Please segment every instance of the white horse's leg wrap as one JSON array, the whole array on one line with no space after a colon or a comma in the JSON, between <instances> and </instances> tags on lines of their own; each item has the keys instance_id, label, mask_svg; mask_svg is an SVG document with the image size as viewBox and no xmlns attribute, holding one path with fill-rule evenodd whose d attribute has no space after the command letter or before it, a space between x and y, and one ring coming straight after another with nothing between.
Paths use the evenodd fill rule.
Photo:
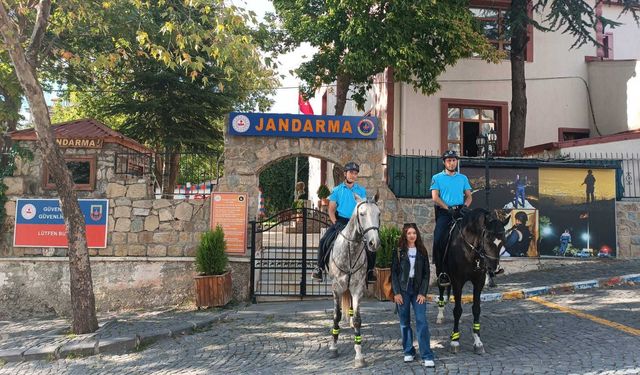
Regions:
<instances>
[{"instance_id":1,"label":"white horse's leg wrap","mask_svg":"<svg viewBox=\"0 0 640 375\"><path fill-rule=\"evenodd\" d=\"M444 306L440 307L439 305L438 309L438 313L437 315L436 322L437 324L441 324L444 323Z\"/></svg>"}]
</instances>

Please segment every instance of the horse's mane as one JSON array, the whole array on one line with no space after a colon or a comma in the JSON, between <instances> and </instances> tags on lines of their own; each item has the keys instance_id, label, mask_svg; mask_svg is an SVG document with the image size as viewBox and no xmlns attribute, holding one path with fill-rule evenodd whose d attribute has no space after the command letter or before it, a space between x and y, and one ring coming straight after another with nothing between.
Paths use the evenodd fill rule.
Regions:
<instances>
[{"instance_id":1,"label":"horse's mane","mask_svg":"<svg viewBox=\"0 0 640 375\"><path fill-rule=\"evenodd\" d=\"M461 225L460 229L474 233L477 233L476 229L474 225L480 226L485 225L485 215L489 212L482 208L475 208L463 216L461 221Z\"/></svg>"}]
</instances>

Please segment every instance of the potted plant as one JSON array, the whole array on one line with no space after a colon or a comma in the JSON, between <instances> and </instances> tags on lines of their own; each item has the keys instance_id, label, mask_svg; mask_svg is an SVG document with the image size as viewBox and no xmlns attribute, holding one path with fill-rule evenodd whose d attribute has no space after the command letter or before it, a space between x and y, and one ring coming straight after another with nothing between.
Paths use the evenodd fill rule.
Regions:
<instances>
[{"instance_id":1,"label":"potted plant","mask_svg":"<svg viewBox=\"0 0 640 375\"><path fill-rule=\"evenodd\" d=\"M318 206L327 206L328 204L328 198L331 193L329 189L325 184L321 184L318 189L317 192L318 197L322 203Z\"/></svg>"},{"instance_id":2,"label":"potted plant","mask_svg":"<svg viewBox=\"0 0 640 375\"><path fill-rule=\"evenodd\" d=\"M196 269L199 274L195 277L196 291L196 303L198 310L202 307L224 306L231 300L232 294L232 287L231 272L227 269L228 261L228 257L226 253L226 243L223 230L221 226L217 226L215 230L204 232L196 251Z\"/></svg>"},{"instance_id":3,"label":"potted plant","mask_svg":"<svg viewBox=\"0 0 640 375\"><path fill-rule=\"evenodd\" d=\"M375 290L375 296L380 300L386 300L383 290L383 285L389 278L391 274L391 269L393 252L396 248L401 234L401 230L394 226L383 225L379 231L379 235L381 244L376 254L376 261L375 270L377 278Z\"/></svg>"}]
</instances>

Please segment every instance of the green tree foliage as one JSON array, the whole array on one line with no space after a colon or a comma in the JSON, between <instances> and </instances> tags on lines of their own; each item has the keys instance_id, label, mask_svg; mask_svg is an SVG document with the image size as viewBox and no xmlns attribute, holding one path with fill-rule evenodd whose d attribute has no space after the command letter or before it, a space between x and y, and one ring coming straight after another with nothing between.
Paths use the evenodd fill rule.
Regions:
<instances>
[{"instance_id":1,"label":"green tree foliage","mask_svg":"<svg viewBox=\"0 0 640 375\"><path fill-rule=\"evenodd\" d=\"M265 169L259 176L259 182L262 189L265 200L265 210L268 217L280 211L291 208L294 196L295 174L295 158L290 158L276 163ZM309 172L308 159L300 157L298 160L298 181L307 181Z\"/></svg>"},{"instance_id":2,"label":"green tree foliage","mask_svg":"<svg viewBox=\"0 0 640 375\"><path fill-rule=\"evenodd\" d=\"M101 23L105 28L93 27L95 20L85 19L68 25L68 29L61 31L57 53L65 62L51 66L57 77L65 82L70 92L79 91L83 93L74 97L75 105L70 111L77 113L79 107L110 126L158 151L210 153L215 152L222 147L222 134L223 116L232 110L266 110L271 103L269 96L277 84L272 55L265 55L261 48L265 43L265 36L259 32L261 25L256 25L254 15L226 5L221 1L174 1L143 3L122 1L93 6L101 8ZM165 193L170 194L179 178L179 156L172 155L164 160L158 168L158 180L162 182ZM60 117L69 117L62 111Z\"/></svg>"},{"instance_id":3,"label":"green tree foliage","mask_svg":"<svg viewBox=\"0 0 640 375\"><path fill-rule=\"evenodd\" d=\"M0 170L0 229L2 229L6 215L5 203L7 202L6 192L7 186L3 183L3 178L12 176L15 170L15 163L18 158L25 160L33 160L33 155L30 150L18 146L14 144L7 154L0 154L0 158L2 159Z\"/></svg>"},{"instance_id":4,"label":"green tree foliage","mask_svg":"<svg viewBox=\"0 0 640 375\"><path fill-rule=\"evenodd\" d=\"M201 240L197 248L195 261L197 271L206 275L223 275L226 271L228 261L228 257L226 253L226 246L227 246L222 227L218 225L215 230L203 233Z\"/></svg>"},{"instance_id":5,"label":"green tree foliage","mask_svg":"<svg viewBox=\"0 0 640 375\"><path fill-rule=\"evenodd\" d=\"M379 234L381 245L379 249L376 253L376 267L383 268L391 268L393 252L397 247L400 237L402 233L400 229L394 226L384 225L380 229Z\"/></svg>"},{"instance_id":6,"label":"green tree foliage","mask_svg":"<svg viewBox=\"0 0 640 375\"><path fill-rule=\"evenodd\" d=\"M435 1L387 0L304 1L274 0L273 4L283 26L289 33L290 41L297 43L307 42L319 50L314 56L298 68L297 73L304 81L306 94L311 95L323 84L337 83L336 115L342 114L349 86L353 84L354 92L351 96L362 110L366 92L372 85L374 75L381 73L388 67L392 66L395 80L411 83L415 89L427 94L435 93L439 88L437 77L459 59L476 55L495 62L498 56L480 31L467 7L468 2L464 0Z\"/></svg>"},{"instance_id":7,"label":"green tree foliage","mask_svg":"<svg viewBox=\"0 0 640 375\"><path fill-rule=\"evenodd\" d=\"M184 151L200 150L213 143L221 141L220 118L233 109L266 109L271 103L268 97L277 83L272 58L264 58L260 49L261 40L253 39L254 30L247 24L256 20L253 15L225 5L223 1L197 1L127 2L111 2L102 13L103 29L90 27L96 22L90 19L75 23L60 33L61 45L57 52L67 63L53 67L70 87L88 93L77 97L82 105L87 100L91 101L103 121L118 128L126 134L153 147L178 148ZM118 123L113 124L108 121L119 115L123 116ZM88 36L86 30L94 30Z\"/></svg>"},{"instance_id":8,"label":"green tree foliage","mask_svg":"<svg viewBox=\"0 0 640 375\"><path fill-rule=\"evenodd\" d=\"M16 130L17 124L20 119L20 108L22 104L22 98L23 92L18 81L8 55L3 49L3 45L0 45L0 134L6 131L11 131ZM3 145L0 141L0 147Z\"/></svg>"},{"instance_id":9,"label":"green tree foliage","mask_svg":"<svg viewBox=\"0 0 640 375\"><path fill-rule=\"evenodd\" d=\"M327 186L328 185L322 184L318 187L317 194L319 199L323 199L328 198L331 192Z\"/></svg>"},{"instance_id":10,"label":"green tree foliage","mask_svg":"<svg viewBox=\"0 0 640 375\"><path fill-rule=\"evenodd\" d=\"M594 7L605 2L601 0L594 2L570 0L512 0L510 9L507 15L508 31L507 37L511 37L511 50L512 106L510 117L510 127L509 154L513 156L521 156L524 150L525 140L527 107L525 71L525 53L528 40L527 27L531 25L538 30L544 32L560 32L571 35L575 39L571 49L588 43L599 44L595 38L595 29L600 24L603 28L619 26L618 22L597 15ZM638 23L640 14L640 2L636 0L622 0L617 2L622 5L621 14L629 12ZM538 23L533 16L542 16L544 22Z\"/></svg>"}]
</instances>

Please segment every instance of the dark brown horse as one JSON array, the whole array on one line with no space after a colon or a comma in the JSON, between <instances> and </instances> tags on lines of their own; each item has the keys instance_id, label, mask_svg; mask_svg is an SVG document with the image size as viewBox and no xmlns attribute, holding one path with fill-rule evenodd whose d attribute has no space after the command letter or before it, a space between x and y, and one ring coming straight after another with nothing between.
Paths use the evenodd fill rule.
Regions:
<instances>
[{"instance_id":1,"label":"dark brown horse","mask_svg":"<svg viewBox=\"0 0 640 375\"><path fill-rule=\"evenodd\" d=\"M480 295L485 283L487 273L495 272L499 263L499 252L505 241L505 231L504 226L508 221L508 216L505 223L499 220L495 213L491 213L478 207L466 214L461 218L456 219L443 262L451 280L451 285L447 287L447 296L453 291L455 302L455 306L453 310L454 320L454 327L451 336L450 351L456 354L459 350L459 322L462 312L461 300L463 286L469 280L473 286L473 305L472 310L474 320L473 324L474 352L480 354L484 353L484 348L479 336L480 328ZM439 294L437 323L443 323L445 301L443 296L445 288L439 286ZM442 270L437 270L438 275Z\"/></svg>"}]
</instances>

